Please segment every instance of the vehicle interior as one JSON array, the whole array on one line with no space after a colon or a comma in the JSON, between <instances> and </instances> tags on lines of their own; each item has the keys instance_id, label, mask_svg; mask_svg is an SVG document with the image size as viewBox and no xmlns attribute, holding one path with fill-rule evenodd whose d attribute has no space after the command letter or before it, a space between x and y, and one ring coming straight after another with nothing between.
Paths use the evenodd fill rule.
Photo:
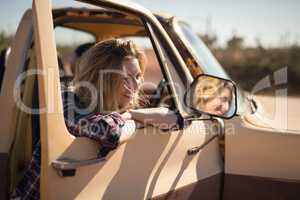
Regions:
<instances>
[{"instance_id":1,"label":"vehicle interior","mask_svg":"<svg viewBox=\"0 0 300 200\"><path fill-rule=\"evenodd\" d=\"M1 90L1 89L3 77L5 70L5 66L7 58L7 53L8 55L7 50L7 48L3 49L0 53L0 92Z\"/></svg>"}]
</instances>

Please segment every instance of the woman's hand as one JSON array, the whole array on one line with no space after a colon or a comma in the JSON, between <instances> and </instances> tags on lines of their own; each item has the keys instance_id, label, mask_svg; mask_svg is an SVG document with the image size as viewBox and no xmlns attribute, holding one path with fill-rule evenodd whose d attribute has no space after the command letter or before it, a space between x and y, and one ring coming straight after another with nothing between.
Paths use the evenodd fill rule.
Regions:
<instances>
[{"instance_id":1,"label":"woman's hand","mask_svg":"<svg viewBox=\"0 0 300 200\"><path fill-rule=\"evenodd\" d=\"M119 141L119 144L122 144L128 141L134 137L135 136L136 126L135 122L132 120L126 120L124 126L123 125L122 130Z\"/></svg>"},{"instance_id":2,"label":"woman's hand","mask_svg":"<svg viewBox=\"0 0 300 200\"><path fill-rule=\"evenodd\" d=\"M120 115L122 116L124 120L131 120L132 118L132 116L130 112L128 111L125 112Z\"/></svg>"}]
</instances>

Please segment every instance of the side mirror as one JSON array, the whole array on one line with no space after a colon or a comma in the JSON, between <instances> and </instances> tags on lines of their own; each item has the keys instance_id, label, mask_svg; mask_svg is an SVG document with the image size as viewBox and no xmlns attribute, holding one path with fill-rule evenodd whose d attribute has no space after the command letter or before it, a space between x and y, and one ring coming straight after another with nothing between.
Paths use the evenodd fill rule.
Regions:
<instances>
[{"instance_id":1,"label":"side mirror","mask_svg":"<svg viewBox=\"0 0 300 200\"><path fill-rule=\"evenodd\" d=\"M190 87L186 92L184 98L185 105L194 111L198 113L202 113L210 115L227 119L232 118L236 114L237 108L237 101L236 86L234 82L232 81L209 75L202 74L196 78L190 86Z\"/></svg>"}]
</instances>

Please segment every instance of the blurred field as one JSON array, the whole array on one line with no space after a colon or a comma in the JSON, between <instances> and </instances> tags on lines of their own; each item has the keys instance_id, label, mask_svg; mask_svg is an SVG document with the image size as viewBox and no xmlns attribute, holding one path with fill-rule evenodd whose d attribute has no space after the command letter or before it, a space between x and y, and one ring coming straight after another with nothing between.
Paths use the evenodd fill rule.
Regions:
<instances>
[{"instance_id":1,"label":"blurred field","mask_svg":"<svg viewBox=\"0 0 300 200\"><path fill-rule=\"evenodd\" d=\"M254 94L257 99L265 112L263 116L272 121L278 116L279 121L280 122L276 121L277 125L281 123L285 119L287 124L287 129L292 130L300 130L300 90L296 90L300 85L295 85L300 79L296 79L295 82L289 82L289 78L287 83L277 88L275 86L265 89ZM262 70L261 71L257 70L257 67L252 67L255 69L250 69L251 73L237 70L238 66L233 67L227 67L226 69L228 73L243 89L251 92L252 88L258 81L267 76L268 76L272 79L274 71ZM146 49L147 58L148 58L145 81L153 82L157 84L162 77L160 73L160 69L152 51ZM277 89L287 89L287 96L276 96L275 94ZM292 72L288 71L288 78ZM285 111L282 113L281 111Z\"/></svg>"},{"instance_id":2,"label":"blurred field","mask_svg":"<svg viewBox=\"0 0 300 200\"><path fill-rule=\"evenodd\" d=\"M214 51L215 56L230 76L243 90L251 92L257 83L261 80L267 77L270 78L271 87L266 88L258 92L259 95L273 95L274 91L279 88L288 88L288 96L300 96L300 47L292 50L294 57L288 54L289 49L265 50L268 51L268 56L259 55L261 54L253 49L225 50L220 50ZM145 76L146 74L145 81L152 81L156 83L162 78L158 64L154 54L152 50L146 49L145 52L147 56L147 66ZM283 76L287 76L287 81L279 86L274 83L274 73L282 68L287 67L287 74L280 74Z\"/></svg>"},{"instance_id":3,"label":"blurred field","mask_svg":"<svg viewBox=\"0 0 300 200\"><path fill-rule=\"evenodd\" d=\"M287 82L282 87L288 88L288 96L300 96L300 46L294 46L286 48L275 48L271 49L247 48L223 50L218 50L214 51L217 58L233 80L238 83L240 87L247 91L251 91L256 84L262 79L269 76L271 83L271 85L275 87L274 78L274 73L279 70L285 68L287 69ZM268 90L262 92L268 93Z\"/></svg>"},{"instance_id":4,"label":"blurred field","mask_svg":"<svg viewBox=\"0 0 300 200\"><path fill-rule=\"evenodd\" d=\"M235 35L228 39L226 47L219 47L217 44L217 38L206 34L204 35L199 35L211 50L232 79L243 89L250 92L259 81L269 75L272 83L274 83L273 74L278 70L287 67L287 83L283 87L288 88L288 96L300 96L300 45L296 44L291 44L287 46L268 48L263 47L259 42L257 47L248 47L243 45L243 38ZM153 51L145 49L148 59L148 64L147 64L145 81L152 82L156 84L162 79L157 61L154 56ZM7 35L4 31L0 32L0 51L1 51L11 44L13 35ZM70 53L76 48L76 44L66 46L64 45L57 44L57 47L59 54L63 59L65 54L66 55ZM266 90L260 91L260 94L268 95L275 88L269 88Z\"/></svg>"}]
</instances>

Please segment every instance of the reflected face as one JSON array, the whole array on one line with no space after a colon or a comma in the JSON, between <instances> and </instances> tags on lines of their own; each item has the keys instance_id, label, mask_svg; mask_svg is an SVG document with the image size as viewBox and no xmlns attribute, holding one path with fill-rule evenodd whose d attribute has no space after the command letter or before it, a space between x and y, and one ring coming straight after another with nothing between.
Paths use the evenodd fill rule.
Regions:
<instances>
[{"instance_id":1,"label":"reflected face","mask_svg":"<svg viewBox=\"0 0 300 200\"><path fill-rule=\"evenodd\" d=\"M128 106L133 100L135 96L136 95L140 85L142 77L142 75L138 60L137 59L133 57L129 57L123 61L123 71L124 75L121 81L121 83L118 89L117 90L117 102L119 106L119 108L124 108Z\"/></svg>"},{"instance_id":2,"label":"reflected face","mask_svg":"<svg viewBox=\"0 0 300 200\"><path fill-rule=\"evenodd\" d=\"M229 110L231 103L232 97L231 90L228 88L223 88L220 92L216 94L216 96L209 100L204 104L204 112L220 116L224 116Z\"/></svg>"}]
</instances>

